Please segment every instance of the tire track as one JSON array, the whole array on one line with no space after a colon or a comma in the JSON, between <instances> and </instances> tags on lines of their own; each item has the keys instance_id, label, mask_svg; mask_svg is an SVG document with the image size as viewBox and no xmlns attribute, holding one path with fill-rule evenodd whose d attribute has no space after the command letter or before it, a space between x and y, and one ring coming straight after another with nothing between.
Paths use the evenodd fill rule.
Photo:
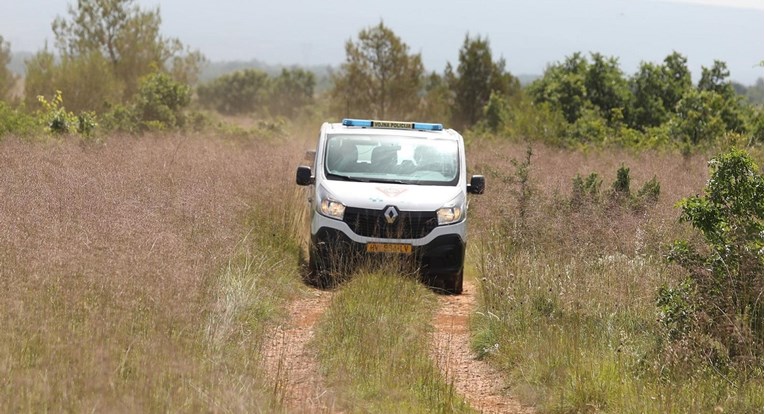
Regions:
<instances>
[{"instance_id":1,"label":"tire track","mask_svg":"<svg viewBox=\"0 0 765 414\"><path fill-rule=\"evenodd\" d=\"M264 348L266 370L276 394L281 400L288 413L315 413L336 412L333 400L323 383L316 356L315 350L310 348L309 344L314 335L315 325L331 302L333 291L311 290L308 295L292 302L289 307L289 317L284 323L276 327L269 336Z\"/></svg>"},{"instance_id":2,"label":"tire track","mask_svg":"<svg viewBox=\"0 0 765 414\"><path fill-rule=\"evenodd\" d=\"M448 382L452 383L458 393L474 408L485 413L518 413L529 414L535 412L532 408L521 405L519 401L513 397L505 386L505 380L499 371L493 368L488 362L477 360L470 348L469 318L476 306L476 283L466 280L463 294L454 296L439 296L439 308L434 320L435 331L431 338L431 354Z\"/></svg>"}]
</instances>

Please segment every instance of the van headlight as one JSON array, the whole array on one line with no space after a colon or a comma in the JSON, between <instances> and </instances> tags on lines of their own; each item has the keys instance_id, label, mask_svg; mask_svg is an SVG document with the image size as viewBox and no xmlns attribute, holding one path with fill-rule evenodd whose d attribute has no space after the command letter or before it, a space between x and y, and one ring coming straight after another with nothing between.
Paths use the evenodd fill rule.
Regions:
<instances>
[{"instance_id":1,"label":"van headlight","mask_svg":"<svg viewBox=\"0 0 765 414\"><path fill-rule=\"evenodd\" d=\"M332 200L328 198L324 198L321 202L320 207L320 211L323 215L340 220L342 220L344 215L345 207L342 203Z\"/></svg>"},{"instance_id":2,"label":"van headlight","mask_svg":"<svg viewBox=\"0 0 765 414\"><path fill-rule=\"evenodd\" d=\"M438 223L440 225L451 224L460 221L463 213L462 209L459 207L443 207L445 208L438 209L436 213L437 213Z\"/></svg>"},{"instance_id":3,"label":"van headlight","mask_svg":"<svg viewBox=\"0 0 765 414\"><path fill-rule=\"evenodd\" d=\"M330 194L329 191L322 186L317 186L318 191L317 196L320 201L317 207L319 213L325 216L339 220L342 220L344 216L345 205L335 199L335 197Z\"/></svg>"},{"instance_id":4,"label":"van headlight","mask_svg":"<svg viewBox=\"0 0 765 414\"><path fill-rule=\"evenodd\" d=\"M465 202L465 195L460 194L444 206L436 211L438 221L438 225L444 225L456 223L464 219L466 207Z\"/></svg>"}]
</instances>

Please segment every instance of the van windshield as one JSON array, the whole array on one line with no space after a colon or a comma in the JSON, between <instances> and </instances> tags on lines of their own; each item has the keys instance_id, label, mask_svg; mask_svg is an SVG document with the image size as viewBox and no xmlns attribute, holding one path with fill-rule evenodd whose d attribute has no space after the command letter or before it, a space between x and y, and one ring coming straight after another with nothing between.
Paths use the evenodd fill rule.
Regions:
<instances>
[{"instance_id":1,"label":"van windshield","mask_svg":"<svg viewBox=\"0 0 765 414\"><path fill-rule=\"evenodd\" d=\"M408 137L392 135L343 135L328 136L325 154L325 172L329 180L339 180L381 182L428 185L456 185L459 177L458 141L423 137Z\"/></svg>"}]
</instances>

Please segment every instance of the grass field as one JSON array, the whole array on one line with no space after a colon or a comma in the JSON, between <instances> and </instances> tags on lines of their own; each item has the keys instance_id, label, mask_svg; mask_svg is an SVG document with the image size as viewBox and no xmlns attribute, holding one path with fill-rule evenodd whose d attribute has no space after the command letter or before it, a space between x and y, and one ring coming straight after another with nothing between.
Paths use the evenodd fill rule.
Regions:
<instances>
[{"instance_id":1,"label":"grass field","mask_svg":"<svg viewBox=\"0 0 765 414\"><path fill-rule=\"evenodd\" d=\"M483 198L472 200L471 220L482 225L474 234L471 254L477 262L482 285L482 304L473 322L475 350L505 369L517 392L544 412L574 413L579 412L760 412L763 403L761 370L720 372L708 361L695 359L665 346L667 340L658 322L657 294L661 286L677 286L688 274L681 268L665 260L672 240L697 237L687 224L681 224L675 203L685 197L701 193L707 178L707 158L700 155L684 157L675 154L608 151L588 153L559 151L543 147L531 147L531 158L522 146L501 145L493 152L473 151L474 170L486 173L491 184ZM610 192L621 166L630 168L632 194L655 176L662 187L657 201L639 203ZM575 175L587 176L594 171L602 181L600 197L573 202L572 182Z\"/></svg>"},{"instance_id":2,"label":"grass field","mask_svg":"<svg viewBox=\"0 0 765 414\"><path fill-rule=\"evenodd\" d=\"M103 145L82 144L73 139L36 143L6 139L0 142L0 200L0 272L2 329L0 333L0 411L113 411L136 412L177 411L256 411L272 403L260 369L258 347L267 322L279 317L281 305L299 285L293 211L272 204L273 198L290 203L295 194L288 177L301 153L285 144L269 150L255 142L169 135L137 138L113 136Z\"/></svg>"},{"instance_id":3,"label":"grass field","mask_svg":"<svg viewBox=\"0 0 765 414\"><path fill-rule=\"evenodd\" d=\"M269 329L285 317L286 303L308 289L301 282L299 256L306 229L304 195L294 186L294 172L306 146L304 141L171 135L111 136L102 143L85 143L73 138L29 142L7 137L0 140L0 307L0 411L193 412L284 412L273 377L265 374L260 348ZM512 392L541 412L762 412L762 371L716 372L701 365L684 365L662 344L655 304L658 288L682 281L685 271L664 261L668 244L676 238L698 238L688 225L678 223L677 200L701 192L707 179L707 156L605 150L590 153L534 146L528 159L525 145L488 140L471 142L468 151L469 171L487 175L487 194L471 198L469 259L481 290L480 305L471 319L476 353L502 369ZM433 292L405 276L382 271L362 274L341 286L319 324L314 344L327 383L347 412L470 412L427 355L427 337L436 301ZM608 195L620 166L629 167L633 194L655 176L662 187L657 201L629 202ZM595 171L602 180L600 198L572 203L572 179Z\"/></svg>"}]
</instances>

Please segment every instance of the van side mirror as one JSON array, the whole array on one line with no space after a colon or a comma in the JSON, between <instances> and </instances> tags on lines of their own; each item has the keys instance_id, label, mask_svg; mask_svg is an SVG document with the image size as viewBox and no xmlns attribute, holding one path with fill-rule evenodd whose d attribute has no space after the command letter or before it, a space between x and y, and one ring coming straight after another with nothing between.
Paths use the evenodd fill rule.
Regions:
<instances>
[{"instance_id":1,"label":"van side mirror","mask_svg":"<svg viewBox=\"0 0 765 414\"><path fill-rule=\"evenodd\" d=\"M306 186L314 183L314 178L312 175L311 167L307 166L298 166L296 173L296 184L302 186Z\"/></svg>"},{"instance_id":2,"label":"van side mirror","mask_svg":"<svg viewBox=\"0 0 765 414\"><path fill-rule=\"evenodd\" d=\"M474 194L483 194L485 187L485 180L484 176L480 175L475 175L471 177L470 184L468 184L467 189L468 192Z\"/></svg>"}]
</instances>

